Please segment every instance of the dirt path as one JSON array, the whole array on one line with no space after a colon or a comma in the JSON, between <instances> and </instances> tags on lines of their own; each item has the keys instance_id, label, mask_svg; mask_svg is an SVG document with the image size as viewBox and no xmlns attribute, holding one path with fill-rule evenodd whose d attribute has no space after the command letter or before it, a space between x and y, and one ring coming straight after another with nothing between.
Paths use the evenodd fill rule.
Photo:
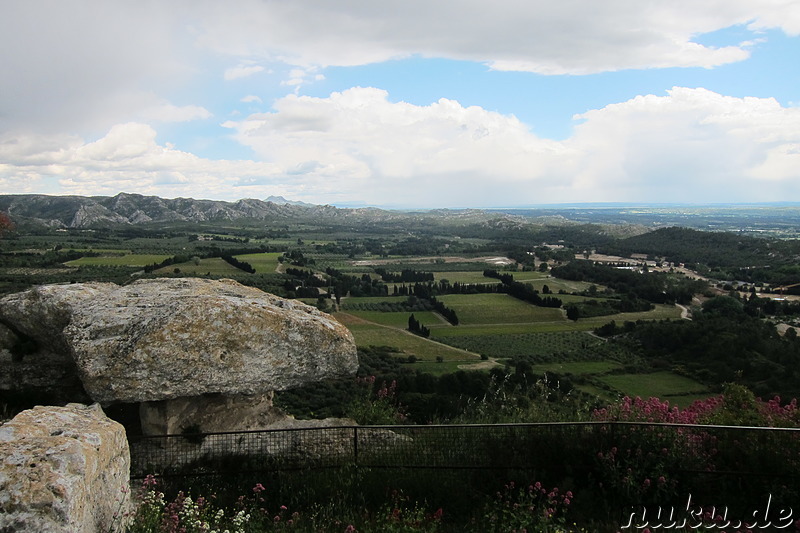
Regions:
<instances>
[{"instance_id":1,"label":"dirt path","mask_svg":"<svg viewBox=\"0 0 800 533\"><path fill-rule=\"evenodd\" d=\"M476 363L469 363L458 365L457 368L464 370L487 370L492 368L496 366L501 366L495 358L489 358L488 360L484 360Z\"/></svg>"}]
</instances>

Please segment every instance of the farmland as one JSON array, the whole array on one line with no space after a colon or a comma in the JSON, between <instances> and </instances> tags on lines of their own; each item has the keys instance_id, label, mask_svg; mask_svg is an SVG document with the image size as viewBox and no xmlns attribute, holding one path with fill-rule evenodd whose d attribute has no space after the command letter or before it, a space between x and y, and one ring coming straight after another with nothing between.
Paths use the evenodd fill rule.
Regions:
<instances>
[{"instance_id":1,"label":"farmland","mask_svg":"<svg viewBox=\"0 0 800 533\"><path fill-rule=\"evenodd\" d=\"M402 365L403 372L444 375L461 371L513 373L521 365L532 375L551 374L572 382L576 389L606 400L622 394L659 394L682 399L710 393L709 385L685 376L713 376L713 371L685 373L685 364L659 354L654 360L644 357L636 345L596 336L595 331L614 321L620 334L638 324L680 321L682 311L698 303L686 301L679 308L674 297L642 303L636 284L642 279L669 280L662 290L650 291L657 296L686 282L688 270L635 275L616 287L584 276L557 276L558 268L584 255L581 251L606 245L612 237L591 228L487 225L479 216L479 223L424 220L415 215L407 221L372 222L359 219L322 222L315 218L267 221L168 222L132 227L56 230L39 229L2 242L0 289L8 293L38 283L102 280L123 283L142 277L166 276L179 277L230 278L284 297L297 298L331 313L349 328L362 351L381 346ZM412 334L408 329L411 313L428 336ZM395 280L404 272L425 282ZM584 312L569 316L569 306L578 306ZM390 273L393 281L385 282L380 271ZM443 309L454 314L458 320L446 319ZM531 295L558 300L543 303ZM691 287L696 295L708 289ZM495 270L496 277L484 273Z\"/></svg>"},{"instance_id":2,"label":"farmland","mask_svg":"<svg viewBox=\"0 0 800 533\"><path fill-rule=\"evenodd\" d=\"M71 267L88 266L121 266L142 267L156 263L160 263L169 257L168 255L154 254L140 254L129 253L125 254L120 254L82 257L78 259L64 263L66 265Z\"/></svg>"}]
</instances>

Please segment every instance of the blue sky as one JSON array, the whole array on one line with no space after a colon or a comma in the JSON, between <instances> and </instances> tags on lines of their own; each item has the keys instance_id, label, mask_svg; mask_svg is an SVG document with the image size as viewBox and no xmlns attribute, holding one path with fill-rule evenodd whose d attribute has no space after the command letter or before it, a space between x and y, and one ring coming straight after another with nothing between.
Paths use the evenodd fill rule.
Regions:
<instances>
[{"instance_id":1,"label":"blue sky","mask_svg":"<svg viewBox=\"0 0 800 533\"><path fill-rule=\"evenodd\" d=\"M571 1L559 2L502 0L489 4L472 0L344 2L241 0L221 4L210 0L159 2L11 0L0 5L0 127L0 193L113 195L119 192L231 200L282 195L289 199L344 206L421 207L500 207L582 202L695 203L800 201L800 3L779 0Z\"/></svg>"}]
</instances>

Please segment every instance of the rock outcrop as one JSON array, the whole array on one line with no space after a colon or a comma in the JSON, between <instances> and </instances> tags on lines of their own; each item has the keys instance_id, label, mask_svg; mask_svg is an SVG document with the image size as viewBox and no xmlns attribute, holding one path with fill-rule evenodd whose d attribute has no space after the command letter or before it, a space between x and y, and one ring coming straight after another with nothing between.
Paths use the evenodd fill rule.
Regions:
<instances>
[{"instance_id":1,"label":"rock outcrop","mask_svg":"<svg viewBox=\"0 0 800 533\"><path fill-rule=\"evenodd\" d=\"M356 349L350 332L330 316L300 302L280 298L230 280L219 281L190 278L141 280L122 287L105 283L42 286L0 299L0 321L36 344L39 352L49 352L73 359L85 390L92 399L101 403L158 401L206 394L251 395L286 389L329 377L354 373L357 367Z\"/></svg>"},{"instance_id":2,"label":"rock outcrop","mask_svg":"<svg viewBox=\"0 0 800 533\"><path fill-rule=\"evenodd\" d=\"M0 532L92 533L124 531L126 514L130 507L129 488L130 457L124 427L106 417L99 405L70 404L65 407L38 407L21 413L0 428Z\"/></svg>"},{"instance_id":3,"label":"rock outcrop","mask_svg":"<svg viewBox=\"0 0 800 533\"><path fill-rule=\"evenodd\" d=\"M192 426L208 432L264 428L282 416L271 404L272 392L331 377L353 374L358 366L355 343L349 331L332 317L300 302L284 299L230 280L178 279L140 280L126 286L104 283L41 286L0 299L0 391L42 391L47 398L58 392L70 401L90 399L102 404L141 403L142 422L146 433L176 433Z\"/></svg>"},{"instance_id":4,"label":"rock outcrop","mask_svg":"<svg viewBox=\"0 0 800 533\"><path fill-rule=\"evenodd\" d=\"M201 397L191 397L153 402L144 402L140 404L140 417L142 432L146 435L171 435L190 432L227 431L246 431L267 428L287 419L287 415L281 410L273 406L273 392L254 395L208 395Z\"/></svg>"}]
</instances>

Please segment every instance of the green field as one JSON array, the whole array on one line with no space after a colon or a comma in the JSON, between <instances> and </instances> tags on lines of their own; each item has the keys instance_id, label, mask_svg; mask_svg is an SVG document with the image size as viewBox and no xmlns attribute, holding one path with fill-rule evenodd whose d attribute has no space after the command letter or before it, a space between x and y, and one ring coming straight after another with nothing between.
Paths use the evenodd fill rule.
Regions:
<instances>
[{"instance_id":1,"label":"green field","mask_svg":"<svg viewBox=\"0 0 800 533\"><path fill-rule=\"evenodd\" d=\"M550 372L562 374L585 375L589 375L602 374L622 367L620 364L610 361L575 361L573 362L563 362L534 365L532 368L534 372Z\"/></svg>"},{"instance_id":2,"label":"green field","mask_svg":"<svg viewBox=\"0 0 800 533\"><path fill-rule=\"evenodd\" d=\"M549 274L545 272L531 271L521 271L519 272L512 272L515 281L526 282L542 280L551 278Z\"/></svg>"},{"instance_id":3,"label":"green field","mask_svg":"<svg viewBox=\"0 0 800 533\"><path fill-rule=\"evenodd\" d=\"M667 371L662 371L646 374L610 374L597 377L601 382L629 396L634 397L638 396L644 398L655 397L672 400L679 398L685 401L707 397L711 394L704 385L689 378Z\"/></svg>"},{"instance_id":4,"label":"green field","mask_svg":"<svg viewBox=\"0 0 800 533\"><path fill-rule=\"evenodd\" d=\"M552 332L583 331L591 331L598 325L586 322L574 322L562 320L561 321L539 322L512 324L461 325L457 327L432 330L431 334L438 339L443 339L453 337L470 337L490 335L507 335Z\"/></svg>"},{"instance_id":5,"label":"green field","mask_svg":"<svg viewBox=\"0 0 800 533\"><path fill-rule=\"evenodd\" d=\"M555 296L560 297L559 291L563 291L568 293L581 292L589 289L593 284L585 282L565 280L548 276L542 278L518 279L515 273L515 280L525 282L531 285L539 291L543 291L544 285L547 285L550 290ZM530 273L519 273L521 275Z\"/></svg>"},{"instance_id":6,"label":"green field","mask_svg":"<svg viewBox=\"0 0 800 533\"><path fill-rule=\"evenodd\" d=\"M392 346L405 355L413 355L422 360L435 362L438 357L442 357L444 361L475 362L480 360L478 355L417 336L397 327L391 327L369 322L362 318L350 313L339 312L334 314L337 319L348 327L353 335L358 346Z\"/></svg>"},{"instance_id":7,"label":"green field","mask_svg":"<svg viewBox=\"0 0 800 533\"><path fill-rule=\"evenodd\" d=\"M562 357L566 359L585 359L594 358L594 354L600 346L605 346L606 342L583 332L562 332L546 332L507 334L488 334L473 336L442 336L442 340L450 345L493 358L534 357L538 359L556 357ZM431 331L439 338L438 331Z\"/></svg>"},{"instance_id":8,"label":"green field","mask_svg":"<svg viewBox=\"0 0 800 533\"><path fill-rule=\"evenodd\" d=\"M85 257L64 263L66 265L71 267L86 266L124 266L143 267L149 265L160 263L171 256L167 255L149 254L127 254L125 255L108 255L93 257Z\"/></svg>"},{"instance_id":9,"label":"green field","mask_svg":"<svg viewBox=\"0 0 800 533\"><path fill-rule=\"evenodd\" d=\"M408 328L408 320L412 312L391 312L369 311L346 311L350 314L371 322L392 327L403 329ZM429 311L414 311L413 316L424 325L430 328L437 327L453 327L436 313Z\"/></svg>"},{"instance_id":10,"label":"green field","mask_svg":"<svg viewBox=\"0 0 800 533\"><path fill-rule=\"evenodd\" d=\"M656 304L654 309L650 311L627 313L620 313L606 316L581 319L577 322L588 324L595 324L591 327L596 327L607 323L612 320L615 320L617 324L621 324L626 321L649 320L676 319L680 318L681 314L681 309L674 305L660 304Z\"/></svg>"},{"instance_id":11,"label":"green field","mask_svg":"<svg viewBox=\"0 0 800 533\"><path fill-rule=\"evenodd\" d=\"M165 274L172 273L177 269L184 274L194 274L201 275L208 274L214 276L239 275L245 272L231 265L221 258L208 258L200 259L196 264L192 261L167 266L155 271L156 274Z\"/></svg>"},{"instance_id":12,"label":"green field","mask_svg":"<svg viewBox=\"0 0 800 533\"><path fill-rule=\"evenodd\" d=\"M349 296L341 299L342 306L343 305L351 303L356 304L362 303L373 304L377 304L385 302L394 302L401 303L407 301L409 297L401 296L374 296L352 297Z\"/></svg>"},{"instance_id":13,"label":"green field","mask_svg":"<svg viewBox=\"0 0 800 533\"><path fill-rule=\"evenodd\" d=\"M249 263L254 268L257 273L270 273L275 272L277 267L279 264L278 257L283 254L275 252L277 253L267 253L245 254L235 256L238 260Z\"/></svg>"},{"instance_id":14,"label":"green field","mask_svg":"<svg viewBox=\"0 0 800 533\"><path fill-rule=\"evenodd\" d=\"M497 279L484 276L482 271L456 271L452 272L438 272L434 273L434 279L438 282L444 279L448 280L450 283L479 284L495 284L500 282Z\"/></svg>"},{"instance_id":15,"label":"green field","mask_svg":"<svg viewBox=\"0 0 800 533\"><path fill-rule=\"evenodd\" d=\"M438 298L444 305L455 310L458 316L460 324L466 325L483 324L515 324L548 321L566 321L561 309L537 307L505 294L476 294L474 295L445 295Z\"/></svg>"}]
</instances>

